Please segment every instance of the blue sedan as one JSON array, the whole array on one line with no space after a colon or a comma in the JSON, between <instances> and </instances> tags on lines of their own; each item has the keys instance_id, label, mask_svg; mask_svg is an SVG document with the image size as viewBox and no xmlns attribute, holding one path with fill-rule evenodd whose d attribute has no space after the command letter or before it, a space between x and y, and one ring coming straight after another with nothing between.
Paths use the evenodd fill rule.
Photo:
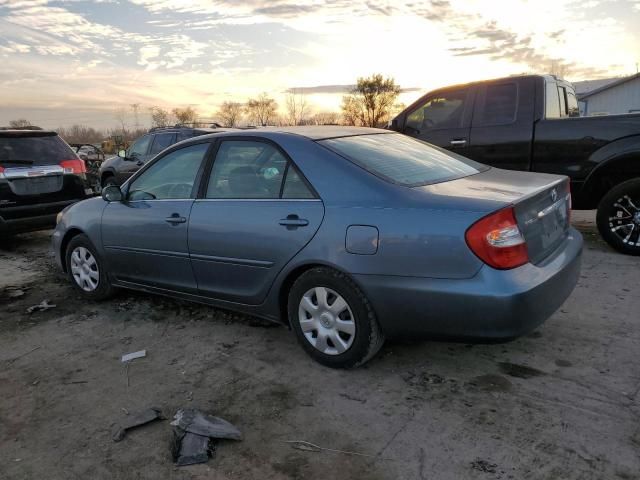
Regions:
<instances>
[{"instance_id":1,"label":"blue sedan","mask_svg":"<svg viewBox=\"0 0 640 480\"><path fill-rule=\"evenodd\" d=\"M372 359L387 337L408 335L451 338L510 339L532 330L548 318L568 297L579 278L582 238L570 225L570 195L567 177L490 168L418 140L384 130L343 127L296 127L292 128L224 131L181 142L162 152L123 185L105 187L102 197L79 202L60 213L52 241L56 259L76 289L88 299L106 299L118 288L128 288L190 300L283 322L293 329L302 347L317 361L330 367L353 367Z\"/></svg>"}]
</instances>

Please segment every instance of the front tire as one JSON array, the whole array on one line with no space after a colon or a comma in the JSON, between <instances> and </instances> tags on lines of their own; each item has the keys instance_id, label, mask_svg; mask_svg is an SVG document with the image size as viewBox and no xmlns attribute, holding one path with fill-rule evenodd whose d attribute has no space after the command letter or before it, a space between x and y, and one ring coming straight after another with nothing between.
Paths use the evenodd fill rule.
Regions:
<instances>
[{"instance_id":1,"label":"front tire","mask_svg":"<svg viewBox=\"0 0 640 480\"><path fill-rule=\"evenodd\" d=\"M290 289L288 300L288 311L289 321L300 344L313 359L326 366L334 368L350 368L364 364L376 354L384 343L384 336L371 305L363 293L351 278L340 272L326 268L313 268L300 276Z\"/></svg>"},{"instance_id":2,"label":"front tire","mask_svg":"<svg viewBox=\"0 0 640 480\"><path fill-rule=\"evenodd\" d=\"M640 178L636 178L624 182L614 187L603 197L598 206L596 221L600 233L606 242L615 249L622 253L632 255L640 255Z\"/></svg>"},{"instance_id":3,"label":"front tire","mask_svg":"<svg viewBox=\"0 0 640 480\"><path fill-rule=\"evenodd\" d=\"M104 263L97 254L94 246L87 236L83 234L79 234L71 239L67 247L65 257L68 276L74 288L86 298L93 300L103 300L113 296L114 290L109 281Z\"/></svg>"}]
</instances>

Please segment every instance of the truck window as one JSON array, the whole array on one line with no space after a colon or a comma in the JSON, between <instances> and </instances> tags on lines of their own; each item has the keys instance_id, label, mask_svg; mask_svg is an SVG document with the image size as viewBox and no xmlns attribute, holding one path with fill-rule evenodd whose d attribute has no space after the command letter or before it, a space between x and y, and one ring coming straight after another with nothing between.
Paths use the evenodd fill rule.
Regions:
<instances>
[{"instance_id":1,"label":"truck window","mask_svg":"<svg viewBox=\"0 0 640 480\"><path fill-rule=\"evenodd\" d=\"M484 126L491 125L501 125L513 123L516 117L518 90L516 83L507 83L505 84L491 85L487 86L484 104L480 114L479 124Z\"/></svg>"},{"instance_id":2,"label":"truck window","mask_svg":"<svg viewBox=\"0 0 640 480\"><path fill-rule=\"evenodd\" d=\"M568 115L571 117L576 117L580 116L580 112L577 99L574 92L568 88L566 91L567 97Z\"/></svg>"},{"instance_id":3,"label":"truck window","mask_svg":"<svg viewBox=\"0 0 640 480\"><path fill-rule=\"evenodd\" d=\"M439 93L432 96L422 105L408 115L405 125L419 131L427 129L446 128L456 128L461 126L466 98L468 93L468 89L463 89Z\"/></svg>"},{"instance_id":4,"label":"truck window","mask_svg":"<svg viewBox=\"0 0 640 480\"><path fill-rule=\"evenodd\" d=\"M550 81L545 81L545 118L560 118L561 115L559 98L558 89L556 82Z\"/></svg>"}]
</instances>

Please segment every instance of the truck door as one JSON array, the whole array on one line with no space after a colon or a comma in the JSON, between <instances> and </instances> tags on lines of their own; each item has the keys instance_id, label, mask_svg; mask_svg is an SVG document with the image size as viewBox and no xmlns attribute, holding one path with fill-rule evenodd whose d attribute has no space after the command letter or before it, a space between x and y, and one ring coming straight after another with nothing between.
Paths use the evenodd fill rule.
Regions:
<instances>
[{"instance_id":1,"label":"truck door","mask_svg":"<svg viewBox=\"0 0 640 480\"><path fill-rule=\"evenodd\" d=\"M405 134L466 156L469 143L469 134L474 95L474 88L466 86L433 92L420 99L408 110L402 131Z\"/></svg>"},{"instance_id":2,"label":"truck door","mask_svg":"<svg viewBox=\"0 0 640 480\"><path fill-rule=\"evenodd\" d=\"M479 162L501 168L515 170L529 170L533 139L535 108L535 78L504 79L482 84L478 87L470 134L470 145L468 149L468 157Z\"/></svg>"}]
</instances>

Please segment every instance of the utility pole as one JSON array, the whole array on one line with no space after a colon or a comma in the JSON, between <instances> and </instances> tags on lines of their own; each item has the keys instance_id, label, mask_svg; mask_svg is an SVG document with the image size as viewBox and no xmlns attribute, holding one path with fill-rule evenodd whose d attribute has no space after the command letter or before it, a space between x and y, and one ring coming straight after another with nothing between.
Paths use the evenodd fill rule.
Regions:
<instances>
[{"instance_id":1,"label":"utility pole","mask_svg":"<svg viewBox=\"0 0 640 480\"><path fill-rule=\"evenodd\" d=\"M138 110L139 112L140 105L139 103L135 103L130 105L131 109L132 109L134 114L135 128L137 131L140 127L139 122Z\"/></svg>"}]
</instances>

